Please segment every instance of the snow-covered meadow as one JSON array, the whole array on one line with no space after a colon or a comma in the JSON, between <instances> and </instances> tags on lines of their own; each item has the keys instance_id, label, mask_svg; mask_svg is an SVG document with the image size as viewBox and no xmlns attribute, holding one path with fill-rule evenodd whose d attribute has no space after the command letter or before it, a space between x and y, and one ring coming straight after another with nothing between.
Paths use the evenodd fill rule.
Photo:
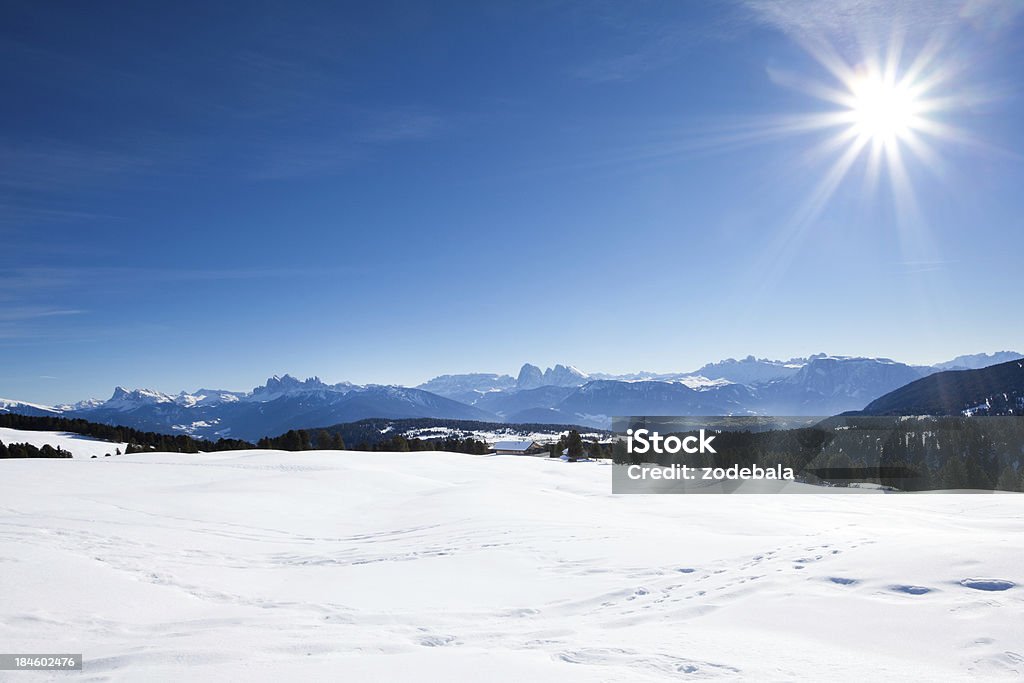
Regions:
<instances>
[{"instance_id":1,"label":"snow-covered meadow","mask_svg":"<svg viewBox=\"0 0 1024 683\"><path fill-rule=\"evenodd\" d=\"M718 679L781 680L957 680L1024 677L1024 495L832 495L612 496L610 465L511 456L247 451L204 455L150 454L93 459L0 461L0 639L6 652L83 653L83 672L31 674L36 679L131 680L369 680L640 681Z\"/></svg>"}]
</instances>

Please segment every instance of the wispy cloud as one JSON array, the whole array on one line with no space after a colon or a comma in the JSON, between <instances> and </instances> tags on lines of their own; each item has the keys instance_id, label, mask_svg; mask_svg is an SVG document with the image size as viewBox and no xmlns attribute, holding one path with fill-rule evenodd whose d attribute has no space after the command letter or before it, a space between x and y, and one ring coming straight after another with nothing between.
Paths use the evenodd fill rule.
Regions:
<instances>
[{"instance_id":1,"label":"wispy cloud","mask_svg":"<svg viewBox=\"0 0 1024 683\"><path fill-rule=\"evenodd\" d=\"M25 142L0 141L0 155L5 160L0 169L0 188L8 191L49 193L99 184L115 175L142 170L153 165L153 159L146 155L128 151L71 144L52 139Z\"/></svg>"},{"instance_id":2,"label":"wispy cloud","mask_svg":"<svg viewBox=\"0 0 1024 683\"><path fill-rule=\"evenodd\" d=\"M121 287L126 281L137 285L185 282L202 282L248 280L267 280L300 278L311 279L334 276L355 270L351 267L340 266L329 268L234 267L216 268L160 268L85 266L58 267L38 266L0 269L0 290L9 294L34 294L56 289L76 287L87 283L93 289L101 288L105 282Z\"/></svg>"},{"instance_id":3,"label":"wispy cloud","mask_svg":"<svg viewBox=\"0 0 1024 683\"><path fill-rule=\"evenodd\" d=\"M289 30L270 27L257 19L239 22L234 31L205 58L216 65L207 79L191 80L176 62L195 58L177 44L143 53L138 61L108 59L54 42L40 44L11 41L9 72L25 75L26 84L41 72L53 92L71 97L73 102L97 96L85 90L82 83L119 84L118 95L164 115L133 119L113 125L92 143L58 137L0 137L0 200L10 208L0 219L0 227L53 220L30 209L40 199L67 200L95 190L119 189L142 177L185 175L260 181L336 173L372 159L379 149L436 136L446 129L447 114L412 102L382 103L351 93L365 83L365 74L359 69L358 47L372 40L372 31L354 19L341 24L322 21L317 11L298 8L288 12ZM129 46L134 40L131 36L122 38Z\"/></svg>"},{"instance_id":4,"label":"wispy cloud","mask_svg":"<svg viewBox=\"0 0 1024 683\"><path fill-rule=\"evenodd\" d=\"M752 12L755 19L801 39L827 37L834 41L855 40L862 43L867 40L887 40L894 33L920 32L930 34L968 26L992 36L1009 28L1024 9L1024 4L1017 0L904 0L900 3L889 0L835 0L828 2L817 0L742 0Z\"/></svg>"},{"instance_id":5,"label":"wispy cloud","mask_svg":"<svg viewBox=\"0 0 1024 683\"><path fill-rule=\"evenodd\" d=\"M34 340L52 342L91 341L108 337L114 332L108 324L101 325L97 319L97 312L62 304L74 301L84 292L110 301L126 288L167 287L199 285L207 289L214 283L235 281L332 280L354 269L343 267L319 268L238 267L188 269L85 266L64 267L32 267L0 269L0 340L4 345L29 343ZM137 322L127 323L139 334L153 332L152 327Z\"/></svg>"},{"instance_id":6,"label":"wispy cloud","mask_svg":"<svg viewBox=\"0 0 1024 683\"><path fill-rule=\"evenodd\" d=\"M0 323L7 322L16 322L46 318L72 316L84 313L85 311L77 309L61 309L41 307L19 307L0 310Z\"/></svg>"},{"instance_id":7,"label":"wispy cloud","mask_svg":"<svg viewBox=\"0 0 1024 683\"><path fill-rule=\"evenodd\" d=\"M894 34L920 32L931 34L967 27L991 39L1009 30L1024 12L1024 2L1016 0L830 0L738 0L733 4L716 5L714 15L695 21L686 13L666 12L663 5L636 12L636 4L599 6L584 13L589 20L597 22L610 37L605 43L619 46L607 54L573 66L568 71L572 76L596 83L632 80L650 71L670 66L691 55L708 42L737 40L758 25L778 29L801 42L826 39L836 45L861 45L869 41L884 41ZM682 3L667 7L692 10L693 6Z\"/></svg>"},{"instance_id":8,"label":"wispy cloud","mask_svg":"<svg viewBox=\"0 0 1024 683\"><path fill-rule=\"evenodd\" d=\"M109 221L114 220L123 220L123 218L110 213L105 213L55 206L44 206L27 204L7 203L0 203L0 226L12 224L20 224L26 221L62 222L66 221L99 220Z\"/></svg>"},{"instance_id":9,"label":"wispy cloud","mask_svg":"<svg viewBox=\"0 0 1024 683\"><path fill-rule=\"evenodd\" d=\"M442 134L449 127L448 120L437 111L416 107L393 107L389 108L363 108L347 111L337 117L346 123L336 124L315 137L284 132L270 140L261 140L245 145L243 154L247 159L248 177L258 180L281 180L320 174L336 173L371 160L381 150L392 146L430 139Z\"/></svg>"},{"instance_id":10,"label":"wispy cloud","mask_svg":"<svg viewBox=\"0 0 1024 683\"><path fill-rule=\"evenodd\" d=\"M446 127L446 120L437 113L415 108L404 108L378 112L368 121L364 129L357 133L356 138L359 142L374 144L384 144L431 138L443 131Z\"/></svg>"},{"instance_id":11,"label":"wispy cloud","mask_svg":"<svg viewBox=\"0 0 1024 683\"><path fill-rule=\"evenodd\" d=\"M934 260L908 260L900 261L895 264L902 274L907 275L912 275L933 272L943 271L959 263L957 260L953 260L936 259Z\"/></svg>"},{"instance_id":12,"label":"wispy cloud","mask_svg":"<svg viewBox=\"0 0 1024 683\"><path fill-rule=\"evenodd\" d=\"M23 340L46 337L54 335L53 324L58 319L62 319L82 314L87 311L75 309L65 309L42 306L14 306L0 308L0 340Z\"/></svg>"},{"instance_id":13,"label":"wispy cloud","mask_svg":"<svg viewBox=\"0 0 1024 683\"><path fill-rule=\"evenodd\" d=\"M604 55L570 67L567 73L577 78L596 83L633 80L651 71L669 66L681 60L708 41L733 40L746 31L746 23L731 5L720 5L714 15L697 23L688 16L677 16L676 9L693 9L685 4L647 5L647 11L638 11L636 3L624 4L610 3L595 11L589 5L580 11L592 21L596 21L610 37L606 44L619 46Z\"/></svg>"}]
</instances>

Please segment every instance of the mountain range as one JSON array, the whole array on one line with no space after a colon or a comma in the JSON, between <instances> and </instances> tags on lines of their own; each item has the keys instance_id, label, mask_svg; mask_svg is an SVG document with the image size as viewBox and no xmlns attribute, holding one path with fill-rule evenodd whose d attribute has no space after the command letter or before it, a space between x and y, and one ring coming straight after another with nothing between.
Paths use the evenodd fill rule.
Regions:
<instances>
[{"instance_id":1,"label":"mountain range","mask_svg":"<svg viewBox=\"0 0 1024 683\"><path fill-rule=\"evenodd\" d=\"M369 418L428 418L538 424L573 424L606 429L613 415L828 415L870 408L874 400L938 373L945 375L1021 358L1020 353L1000 352L959 357L933 366L913 366L888 359L818 355L783 361L750 357L710 363L690 373L587 374L568 364L545 369L526 363L515 378L507 374L479 373L438 376L416 387L381 385L328 384L315 377L301 381L289 375L275 376L248 392L206 388L172 395L152 390L117 387L109 399L50 406L0 399L0 411L32 415L61 415L155 432L184 433L205 438L231 437L253 440L295 429L320 427Z\"/></svg>"}]
</instances>

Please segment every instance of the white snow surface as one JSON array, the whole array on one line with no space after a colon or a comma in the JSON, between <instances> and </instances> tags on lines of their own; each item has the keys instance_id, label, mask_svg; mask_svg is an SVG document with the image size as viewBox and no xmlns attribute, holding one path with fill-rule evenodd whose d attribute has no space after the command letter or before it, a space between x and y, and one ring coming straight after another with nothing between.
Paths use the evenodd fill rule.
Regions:
<instances>
[{"instance_id":1,"label":"white snow surface","mask_svg":"<svg viewBox=\"0 0 1024 683\"><path fill-rule=\"evenodd\" d=\"M48 444L55 448L59 447L64 450L70 452L74 458L90 458L94 455L101 458L107 454L114 455L117 449L124 453L128 444L103 441L79 434L64 432L24 430L0 428L0 441L5 444L20 443L26 443L38 447Z\"/></svg>"},{"instance_id":2,"label":"white snow surface","mask_svg":"<svg viewBox=\"0 0 1024 683\"><path fill-rule=\"evenodd\" d=\"M145 454L87 460L0 460L0 576L7 587L0 602L0 641L8 652L82 652L85 665L80 675L35 672L31 680L199 681L212 680L506 681L829 680L952 681L1024 677L1024 495L829 495L611 496L611 465L530 458L457 454L247 451L201 455Z\"/></svg>"}]
</instances>

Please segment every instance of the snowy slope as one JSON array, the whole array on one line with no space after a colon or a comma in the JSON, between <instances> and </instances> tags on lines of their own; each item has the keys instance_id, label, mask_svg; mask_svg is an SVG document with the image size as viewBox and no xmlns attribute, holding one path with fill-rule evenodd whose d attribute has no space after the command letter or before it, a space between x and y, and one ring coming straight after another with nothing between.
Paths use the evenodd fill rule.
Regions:
<instances>
[{"instance_id":1,"label":"snowy slope","mask_svg":"<svg viewBox=\"0 0 1024 683\"><path fill-rule=\"evenodd\" d=\"M38 447L48 444L55 448L59 447L64 450L71 453L74 458L91 458L92 456L103 457L107 454L114 455L118 448L122 454L126 449L127 443L114 443L100 440L78 434L63 432L20 430L5 428L0 428L0 441L5 444L20 443L26 443Z\"/></svg>"},{"instance_id":2,"label":"snowy slope","mask_svg":"<svg viewBox=\"0 0 1024 683\"><path fill-rule=\"evenodd\" d=\"M11 399L0 398L0 413L13 413L25 415L42 416L56 415L60 413L59 409L50 406L42 405Z\"/></svg>"},{"instance_id":3,"label":"snowy slope","mask_svg":"<svg viewBox=\"0 0 1024 683\"><path fill-rule=\"evenodd\" d=\"M89 680L659 681L664 680L937 680L1018 679L1024 674L1024 566L1019 540L1024 529L1024 497L1013 495L610 496L610 465L528 458L419 453L407 454L250 451L207 455L148 454L86 460L0 462L0 565L7 590L0 604L0 640L9 652L82 652ZM970 583L974 579L996 579L1014 584Z\"/></svg>"}]
</instances>

